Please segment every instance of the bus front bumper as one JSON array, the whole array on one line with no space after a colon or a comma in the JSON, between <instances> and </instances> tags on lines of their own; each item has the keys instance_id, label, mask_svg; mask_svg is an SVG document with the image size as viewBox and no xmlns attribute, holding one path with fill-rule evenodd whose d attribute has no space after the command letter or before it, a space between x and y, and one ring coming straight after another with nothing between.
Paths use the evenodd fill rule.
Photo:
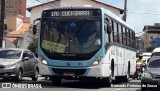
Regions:
<instances>
[{"instance_id":1,"label":"bus front bumper","mask_svg":"<svg viewBox=\"0 0 160 91\"><path fill-rule=\"evenodd\" d=\"M49 66L43 65L39 68L41 69L39 73L41 74L39 75L48 75L52 76L50 75L57 76L65 76L80 77L101 77L99 78L103 77L101 78L109 77L111 72L110 71L110 64L100 64L100 65L89 67L59 67Z\"/></svg>"}]
</instances>

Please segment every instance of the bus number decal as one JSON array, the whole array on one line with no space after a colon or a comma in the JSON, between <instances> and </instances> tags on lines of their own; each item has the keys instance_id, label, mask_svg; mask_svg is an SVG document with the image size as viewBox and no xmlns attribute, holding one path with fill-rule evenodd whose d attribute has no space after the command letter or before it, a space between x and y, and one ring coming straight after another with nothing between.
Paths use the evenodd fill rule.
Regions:
<instances>
[{"instance_id":1,"label":"bus number decal","mask_svg":"<svg viewBox=\"0 0 160 91\"><path fill-rule=\"evenodd\" d=\"M86 63L84 62L79 62L79 66L86 66Z\"/></svg>"}]
</instances>

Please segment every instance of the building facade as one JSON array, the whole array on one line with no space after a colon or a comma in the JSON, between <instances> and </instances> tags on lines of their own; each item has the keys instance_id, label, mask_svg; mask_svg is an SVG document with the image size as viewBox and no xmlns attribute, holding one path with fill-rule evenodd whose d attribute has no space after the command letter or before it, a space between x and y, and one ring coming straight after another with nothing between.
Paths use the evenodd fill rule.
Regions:
<instances>
[{"instance_id":1,"label":"building facade","mask_svg":"<svg viewBox=\"0 0 160 91\"><path fill-rule=\"evenodd\" d=\"M6 0L5 7L6 12L6 16L9 15L21 15L25 17L26 15L26 0Z\"/></svg>"},{"instance_id":2,"label":"building facade","mask_svg":"<svg viewBox=\"0 0 160 91\"><path fill-rule=\"evenodd\" d=\"M138 54L141 53L145 52L144 51L144 42L142 38L141 37L141 36L137 37L136 38L136 49Z\"/></svg>"},{"instance_id":3,"label":"building facade","mask_svg":"<svg viewBox=\"0 0 160 91\"><path fill-rule=\"evenodd\" d=\"M160 38L160 23L156 23L153 25L148 25L144 26L144 30L143 28L144 34L141 36L143 36L144 44L144 51L147 52L152 52L153 49L157 47L159 47L160 47L160 46L158 46L159 44L158 45L159 41L158 39Z\"/></svg>"}]
</instances>

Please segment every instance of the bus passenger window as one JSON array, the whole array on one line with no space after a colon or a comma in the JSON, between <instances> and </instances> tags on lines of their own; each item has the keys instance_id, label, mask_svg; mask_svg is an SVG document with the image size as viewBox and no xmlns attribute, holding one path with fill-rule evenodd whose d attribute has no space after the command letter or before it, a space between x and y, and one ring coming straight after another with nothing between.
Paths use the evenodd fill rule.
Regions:
<instances>
[{"instance_id":1,"label":"bus passenger window","mask_svg":"<svg viewBox=\"0 0 160 91\"><path fill-rule=\"evenodd\" d=\"M118 23L114 22L114 42L117 43L118 43L118 39L117 32L117 24Z\"/></svg>"}]
</instances>

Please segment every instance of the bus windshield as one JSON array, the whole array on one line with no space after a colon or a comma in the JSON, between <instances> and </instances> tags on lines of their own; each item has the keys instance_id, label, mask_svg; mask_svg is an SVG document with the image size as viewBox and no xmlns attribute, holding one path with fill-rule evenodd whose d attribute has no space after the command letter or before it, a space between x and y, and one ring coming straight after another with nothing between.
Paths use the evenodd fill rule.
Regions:
<instances>
[{"instance_id":1,"label":"bus windshield","mask_svg":"<svg viewBox=\"0 0 160 91\"><path fill-rule=\"evenodd\" d=\"M53 19L44 19L42 26L41 35L41 47L46 53L63 54L84 54L91 53L95 52L99 50L101 46L101 35L100 20L90 19L85 19L87 18L81 19L55 19L51 18Z\"/></svg>"}]
</instances>

